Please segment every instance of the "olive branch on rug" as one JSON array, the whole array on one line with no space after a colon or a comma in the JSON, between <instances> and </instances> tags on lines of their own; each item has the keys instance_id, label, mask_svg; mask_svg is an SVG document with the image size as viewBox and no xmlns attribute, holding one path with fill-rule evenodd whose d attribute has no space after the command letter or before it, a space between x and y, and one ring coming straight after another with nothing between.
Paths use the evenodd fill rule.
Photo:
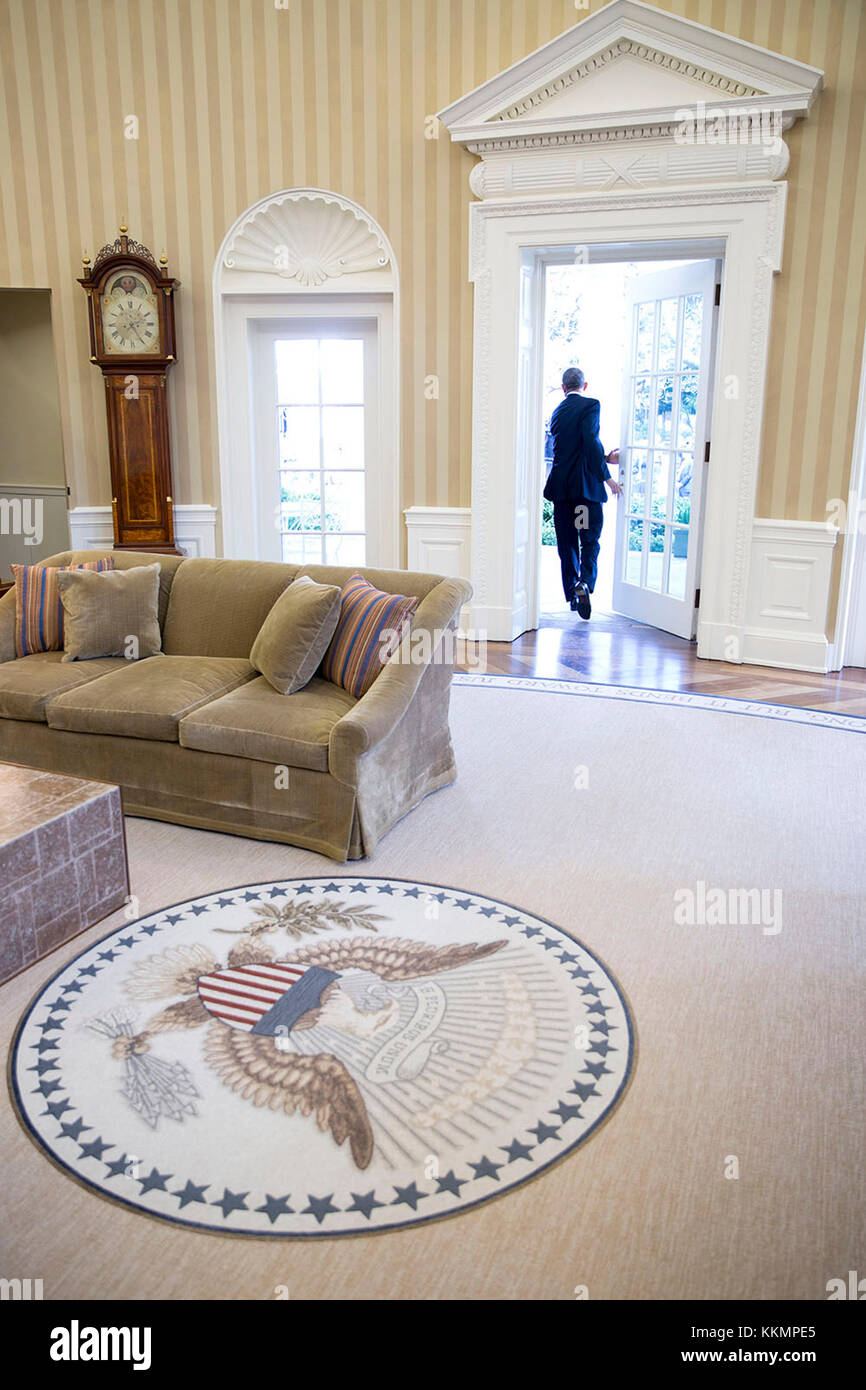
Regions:
<instances>
[{"instance_id":1,"label":"olive branch on rug","mask_svg":"<svg viewBox=\"0 0 866 1390\"><path fill-rule=\"evenodd\" d=\"M298 940L302 937L332 930L337 927L377 932L377 923L388 921L388 916L373 911L365 905L360 907L325 900L319 903L290 901L280 908L270 903L260 905L252 911L257 920L237 929L215 927L214 932L254 937L276 930L284 930L291 939Z\"/></svg>"}]
</instances>

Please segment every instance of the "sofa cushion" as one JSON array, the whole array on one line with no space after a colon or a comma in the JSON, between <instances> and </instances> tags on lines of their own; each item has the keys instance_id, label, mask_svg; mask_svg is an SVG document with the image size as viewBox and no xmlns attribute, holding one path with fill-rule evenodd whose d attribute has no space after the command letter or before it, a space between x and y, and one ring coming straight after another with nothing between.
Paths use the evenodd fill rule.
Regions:
<instances>
[{"instance_id":1,"label":"sofa cushion","mask_svg":"<svg viewBox=\"0 0 866 1390\"><path fill-rule=\"evenodd\" d=\"M64 662L111 656L120 656L135 660L147 658L161 651L161 634L158 619L159 563L125 570L112 570L100 575L82 570L58 571L57 581L64 610Z\"/></svg>"},{"instance_id":2,"label":"sofa cushion","mask_svg":"<svg viewBox=\"0 0 866 1390\"><path fill-rule=\"evenodd\" d=\"M341 593L341 610L335 632L322 664L322 676L359 698L370 688L407 632L418 604L417 598L379 591L360 574L356 574L343 585Z\"/></svg>"},{"instance_id":3,"label":"sofa cushion","mask_svg":"<svg viewBox=\"0 0 866 1390\"><path fill-rule=\"evenodd\" d=\"M64 616L59 587L59 576L65 567L52 566L44 563L32 566L11 565L15 585L16 607L16 655L20 656L63 649L64 644ZM101 559L88 560L71 567L77 570L104 571L113 569L113 558L109 556Z\"/></svg>"},{"instance_id":4,"label":"sofa cushion","mask_svg":"<svg viewBox=\"0 0 866 1390\"><path fill-rule=\"evenodd\" d=\"M306 576L293 581L277 600L257 635L250 654L250 662L280 694L289 695L303 688L316 672L331 641L340 615L341 593L339 587L321 585Z\"/></svg>"},{"instance_id":5,"label":"sofa cushion","mask_svg":"<svg viewBox=\"0 0 866 1390\"><path fill-rule=\"evenodd\" d=\"M330 733L337 721L357 703L350 693L316 676L302 689L290 695L282 695L261 675L231 693L186 716L180 724L179 742L187 748L248 758L252 760L327 772Z\"/></svg>"},{"instance_id":6,"label":"sofa cushion","mask_svg":"<svg viewBox=\"0 0 866 1390\"><path fill-rule=\"evenodd\" d=\"M81 666L74 664L63 664L61 650L33 654L0 664L0 717L46 723L46 703L56 696L93 681L108 673L128 665L122 658L100 658Z\"/></svg>"},{"instance_id":7,"label":"sofa cushion","mask_svg":"<svg viewBox=\"0 0 866 1390\"><path fill-rule=\"evenodd\" d=\"M167 657L159 655L137 662L119 660L118 665L123 667L51 701L46 708L47 723L53 728L80 732L127 736L177 742L179 720L200 706L229 692L254 676L254 670L246 659L202 657Z\"/></svg>"},{"instance_id":8,"label":"sofa cushion","mask_svg":"<svg viewBox=\"0 0 866 1390\"><path fill-rule=\"evenodd\" d=\"M273 563L194 557L184 561L174 578L163 635L163 650L166 654L229 657L248 657L259 630L277 599L297 575L297 567Z\"/></svg>"}]
</instances>

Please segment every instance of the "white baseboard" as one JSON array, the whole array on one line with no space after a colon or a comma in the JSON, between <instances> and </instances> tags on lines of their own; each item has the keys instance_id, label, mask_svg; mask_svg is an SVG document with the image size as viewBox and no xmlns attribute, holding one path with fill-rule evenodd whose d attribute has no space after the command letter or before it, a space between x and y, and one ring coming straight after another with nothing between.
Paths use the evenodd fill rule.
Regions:
<instances>
[{"instance_id":1,"label":"white baseboard","mask_svg":"<svg viewBox=\"0 0 866 1390\"><path fill-rule=\"evenodd\" d=\"M217 509L207 504L174 504L175 545L188 557L216 557L215 537L216 533ZM70 510L68 514L71 549L99 549L113 546L113 533L112 510L110 506L80 506Z\"/></svg>"}]
</instances>

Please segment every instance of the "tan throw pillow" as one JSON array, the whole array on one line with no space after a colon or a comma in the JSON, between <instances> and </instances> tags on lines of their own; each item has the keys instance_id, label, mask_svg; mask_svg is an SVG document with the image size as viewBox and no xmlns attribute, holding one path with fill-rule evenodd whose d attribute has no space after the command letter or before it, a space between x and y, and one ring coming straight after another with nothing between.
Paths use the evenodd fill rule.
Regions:
<instances>
[{"instance_id":1,"label":"tan throw pillow","mask_svg":"<svg viewBox=\"0 0 866 1390\"><path fill-rule=\"evenodd\" d=\"M160 567L159 562L124 570L111 570L103 574L72 570L60 572L57 579L64 611L64 662L114 656L142 659L161 653L161 635L158 618Z\"/></svg>"},{"instance_id":2,"label":"tan throw pillow","mask_svg":"<svg viewBox=\"0 0 866 1390\"><path fill-rule=\"evenodd\" d=\"M254 642L249 659L252 664L279 693L289 695L304 687L316 672L331 641L340 615L341 594L340 587L320 584L303 575L291 583L273 605Z\"/></svg>"}]
</instances>

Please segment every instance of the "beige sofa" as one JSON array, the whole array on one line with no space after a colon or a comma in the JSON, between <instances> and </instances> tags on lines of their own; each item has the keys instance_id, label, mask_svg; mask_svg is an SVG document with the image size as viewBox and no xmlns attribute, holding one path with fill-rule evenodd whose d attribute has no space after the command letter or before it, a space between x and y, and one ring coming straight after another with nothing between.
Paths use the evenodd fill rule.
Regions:
<instances>
[{"instance_id":1,"label":"beige sofa","mask_svg":"<svg viewBox=\"0 0 866 1390\"><path fill-rule=\"evenodd\" d=\"M456 771L448 723L454 627L471 589L464 582L418 573L165 556L114 551L116 568L161 562L160 615L164 654L132 663L121 657L62 663L60 651L15 657L15 591L0 599L0 759L120 784L125 813L302 846L341 861L370 855L383 835L430 792L455 780ZM361 700L318 676L296 694L282 696L249 664L251 646L273 603L297 575L337 585L358 571L379 589L420 599L410 635ZM75 551L51 556L44 564L67 565L101 557L103 551Z\"/></svg>"}]
</instances>

